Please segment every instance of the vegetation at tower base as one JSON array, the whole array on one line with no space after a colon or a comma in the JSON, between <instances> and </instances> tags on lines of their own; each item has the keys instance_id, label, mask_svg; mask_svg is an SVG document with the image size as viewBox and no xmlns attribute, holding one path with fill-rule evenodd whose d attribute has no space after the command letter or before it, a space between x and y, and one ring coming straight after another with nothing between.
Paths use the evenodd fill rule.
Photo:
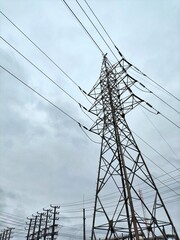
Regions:
<instances>
[{"instance_id":1,"label":"vegetation at tower base","mask_svg":"<svg viewBox=\"0 0 180 240\"><path fill-rule=\"evenodd\" d=\"M126 239L175 239L179 239L175 228L162 199L144 159L140 151L126 120L126 115L140 104L144 104L144 100L137 96L133 91L137 81L128 74L128 69L132 66L123 57L117 64L111 64L105 55L103 60L100 78L88 95L95 101L89 111L96 116L96 120L90 130L95 133L101 136L101 147L97 182L95 200L92 229L91 240L96 240L101 239L105 240ZM104 197L105 194L111 196L112 193L117 193L115 197L113 196L111 204L107 204ZM151 194L142 198L138 190L140 187ZM143 214L142 205L146 214L146 219Z\"/></svg>"}]
</instances>

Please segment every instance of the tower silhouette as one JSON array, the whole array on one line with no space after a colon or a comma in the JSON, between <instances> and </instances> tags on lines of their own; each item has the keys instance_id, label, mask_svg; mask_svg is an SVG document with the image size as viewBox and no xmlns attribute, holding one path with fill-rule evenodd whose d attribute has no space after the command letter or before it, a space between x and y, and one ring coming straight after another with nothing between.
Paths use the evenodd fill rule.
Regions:
<instances>
[{"instance_id":1,"label":"tower silhouette","mask_svg":"<svg viewBox=\"0 0 180 240\"><path fill-rule=\"evenodd\" d=\"M104 55L100 77L88 95L95 101L89 111L96 116L96 120L90 130L95 133L101 136L101 148L97 181L93 219L91 240L101 240L137 239L179 239L175 228L161 197L161 196L151 175L126 120L126 115L137 106L145 101L133 93L132 88L137 81L128 74L128 69L132 66L123 57L117 64L111 64L106 55ZM151 195L142 196L139 191L139 186ZM109 204L106 200L110 200ZM143 214L145 210L146 214Z\"/></svg>"}]
</instances>

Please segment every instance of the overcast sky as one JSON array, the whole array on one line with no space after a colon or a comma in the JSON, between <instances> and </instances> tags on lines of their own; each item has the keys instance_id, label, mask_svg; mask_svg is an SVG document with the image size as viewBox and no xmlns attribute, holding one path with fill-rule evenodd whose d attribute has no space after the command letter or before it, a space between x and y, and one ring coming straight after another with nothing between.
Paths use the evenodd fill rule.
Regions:
<instances>
[{"instance_id":1,"label":"overcast sky","mask_svg":"<svg viewBox=\"0 0 180 240\"><path fill-rule=\"evenodd\" d=\"M64 235L61 239L73 239L67 234L72 228L74 236L81 236L82 211L84 198L84 206L87 210L87 230L91 228L93 200L95 192L100 145L90 141L80 128L77 123L52 106L6 72L0 68L0 189L0 212L9 213L10 218L21 216L20 221L52 203L61 205L61 216L59 224L64 225L61 229ZM98 1L88 0L91 6L115 43L126 58L155 81L176 96L180 97L180 4L179 0L128 0L102 0ZM83 89L88 93L99 77L102 61L102 55L96 46L68 10L62 1L53 0L26 0L0 0L1 11L12 21L51 58ZM91 122L74 101L10 47L3 39L10 43L79 102L86 107L90 106L86 99L76 86L35 47L0 13L0 38L0 64L32 87L55 104L72 117L87 127L91 127ZM160 169L161 167L170 175L164 175L160 180L167 181L172 191L157 182L173 221L179 233L180 211L179 207L180 202L179 179L179 163L180 149L179 145L180 133L178 128L161 116L152 114L145 110L137 109L128 116L129 125L135 132L172 163L174 167L154 151L137 138L140 149L160 167L159 168L147 159L147 163L154 177L159 177L165 173ZM75 1L67 1L103 51L108 54L109 59L115 64L116 60L83 14ZM175 123L180 125L178 114L154 96L144 92L143 97L157 109ZM161 90L150 80L132 72L143 84L175 109L179 109L179 102ZM101 29L89 11L85 2L81 0L80 3L84 6L98 28ZM111 47L115 51L112 44L105 34L101 31ZM7 226L6 222L1 222L0 230ZM98 137L88 134L93 140L99 141ZM170 176L174 177L178 181L172 182ZM64 205L68 203L74 203L71 205ZM80 201L79 205L73 204Z\"/></svg>"}]
</instances>

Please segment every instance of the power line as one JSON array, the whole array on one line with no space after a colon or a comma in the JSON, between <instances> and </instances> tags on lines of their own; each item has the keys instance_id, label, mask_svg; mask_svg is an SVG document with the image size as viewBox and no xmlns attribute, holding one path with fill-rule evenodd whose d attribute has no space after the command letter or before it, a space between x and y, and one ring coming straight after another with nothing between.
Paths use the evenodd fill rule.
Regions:
<instances>
[{"instance_id":1,"label":"power line","mask_svg":"<svg viewBox=\"0 0 180 240\"><path fill-rule=\"evenodd\" d=\"M83 126L83 127L80 125L81 128L84 133L90 141L97 144L102 144L99 142L95 141L88 135L84 129L86 129L88 131L90 130L88 129Z\"/></svg>"},{"instance_id":2,"label":"power line","mask_svg":"<svg viewBox=\"0 0 180 240\"><path fill-rule=\"evenodd\" d=\"M180 171L180 168L178 168L173 170L169 172L168 173L168 174L173 173L177 171ZM161 178L167 175L167 173L163 174L160 176L158 177ZM178 176L179 176L179 175L178 174Z\"/></svg>"},{"instance_id":3,"label":"power line","mask_svg":"<svg viewBox=\"0 0 180 240\"><path fill-rule=\"evenodd\" d=\"M59 85L51 78L38 67L27 58L19 51L13 46L2 37L0 36L1 39L12 48L19 54L34 67L54 84L62 91L67 95L74 101L79 105L83 113L87 116L92 120L87 114L86 115L82 109L87 110L86 108L73 97ZM90 140L94 142L89 136L85 133L88 137ZM86 130L88 130L87 127Z\"/></svg>"},{"instance_id":4,"label":"power line","mask_svg":"<svg viewBox=\"0 0 180 240\"><path fill-rule=\"evenodd\" d=\"M170 119L160 112L159 112L161 116L165 118L166 120L170 122L179 129L180 129L180 126L175 123Z\"/></svg>"},{"instance_id":5,"label":"power line","mask_svg":"<svg viewBox=\"0 0 180 240\"><path fill-rule=\"evenodd\" d=\"M176 195L180 196L180 194L178 193L173 189L169 187L170 186L164 183L160 180L158 178L154 177L154 178L162 184L169 189L168 191L169 193L169 190L173 191ZM176 189L179 189L179 185L178 188Z\"/></svg>"},{"instance_id":6,"label":"power line","mask_svg":"<svg viewBox=\"0 0 180 240\"><path fill-rule=\"evenodd\" d=\"M80 86L76 84L76 82L63 70L57 64L36 44L15 24L1 11L0 12L11 24L12 24L31 42L34 46L38 48L40 52L47 57L60 71L68 78L81 90L82 90ZM94 27L106 44L113 54L114 54L112 50L107 43L95 25L84 10L78 1L76 0L76 1L82 10ZM92 9L89 5L86 0L84 0L88 7L91 11L103 29L115 47L117 48L111 37L109 35L105 29L102 24L97 17ZM79 23L81 23L80 21L74 13L67 3L63 0L63 1L72 13L75 16ZM178 111L171 106L166 103L165 101L160 98L155 94L153 92L153 94L167 105L169 106L177 112L179 113ZM143 73L137 68L132 64L131 65L143 75L149 78L146 74ZM166 91L174 97L175 97L174 95L169 92L161 86L155 82L153 82L161 88ZM91 38L92 40L92 36L88 33L88 34ZM84 25L81 24L84 29L85 29ZM180 101L180 100L176 98L176 99ZM93 41L95 42L94 38ZM121 54L120 54L121 56L123 55ZM116 59L118 60L117 57ZM152 78L151 80L153 81ZM87 30L86 31L87 33ZM127 60L126 61L127 63Z\"/></svg>"},{"instance_id":7,"label":"power line","mask_svg":"<svg viewBox=\"0 0 180 240\"><path fill-rule=\"evenodd\" d=\"M161 181L162 183L161 184L169 182L173 180L174 181L175 181L177 180L175 179L180 177L179 175L174 177L173 178L170 174L174 173L175 172L180 170L178 169L174 169L176 170L173 170L169 172L165 172L165 174L163 174L158 177L155 178L158 179L168 175L169 176L170 176L169 178L162 181ZM64 207L72 207L76 206L81 205L83 204L83 201L75 201L77 202L72 202L63 204L62 202L61 206ZM84 201L86 204L91 203L93 202L91 201L95 199L93 198L88 198L88 199ZM107 194L103 195L103 198L107 198L107 196L110 200L112 197L111 197L113 193L109 193L111 194ZM113 192L116 193L118 192ZM179 183L178 181L177 183Z\"/></svg>"},{"instance_id":8,"label":"power line","mask_svg":"<svg viewBox=\"0 0 180 240\"><path fill-rule=\"evenodd\" d=\"M153 79L149 77L145 74L132 64L130 65L132 65L132 69L134 70L138 70L135 72L137 72L144 76L150 80L155 84L162 89L172 97L178 101L180 101L180 99L178 98L174 95L159 84L153 80Z\"/></svg>"},{"instance_id":9,"label":"power line","mask_svg":"<svg viewBox=\"0 0 180 240\"><path fill-rule=\"evenodd\" d=\"M103 25L100 21L99 19L95 13L90 6L86 0L84 0L84 1L94 16L104 31L110 40L112 44L113 44L115 48L118 52L120 56L124 59L126 58L123 56L123 55L119 50L112 39Z\"/></svg>"},{"instance_id":10,"label":"power line","mask_svg":"<svg viewBox=\"0 0 180 240\"><path fill-rule=\"evenodd\" d=\"M85 130L88 131L89 131L89 129L76 120L76 119L67 113L59 107L44 96L37 91L22 80L16 76L8 70L1 65L0 66L1 68L12 76L17 80L27 87L42 98L50 104L60 111L72 120L78 124L81 129L85 134L88 138L89 139L94 143L100 144L98 143L100 142L97 142L91 139L88 135L89 134L86 134Z\"/></svg>"},{"instance_id":11,"label":"power line","mask_svg":"<svg viewBox=\"0 0 180 240\"><path fill-rule=\"evenodd\" d=\"M5 220L9 220L13 223L22 224L24 222L22 221L18 221L14 219L9 219L9 217L4 216L0 216L0 220L7 221Z\"/></svg>"},{"instance_id":12,"label":"power line","mask_svg":"<svg viewBox=\"0 0 180 240\"><path fill-rule=\"evenodd\" d=\"M3 215L8 215L13 216L13 218L20 220L20 219L24 220L24 218L17 215L10 213L12 214L8 213L4 212L5 211L0 211L0 214Z\"/></svg>"},{"instance_id":13,"label":"power line","mask_svg":"<svg viewBox=\"0 0 180 240\"><path fill-rule=\"evenodd\" d=\"M82 92L82 90L64 71L50 58L49 57L45 52L41 49L19 28L1 11L0 12L13 26L14 26L35 46L55 65L57 67L77 86ZM105 42L108 47L110 47L109 46L94 24L89 17L77 0L76 1L81 8L82 10L89 20L93 25L100 35ZM34 64L31 62L11 45L4 39L1 36L2 40L3 40L16 51L23 57L32 64ZM155 94L148 89L146 88L148 90L167 105L173 109L177 112L179 113L178 111L168 104L163 100ZM69 95L73 100L77 102L76 100L65 91L65 93ZM162 116L169 120L167 117L162 114ZM85 1L88 6L91 10L92 12L92 10L89 5L88 5L86 1ZM64 91L59 85L58 86L62 91ZM141 86L146 87L143 85L138 81ZM53 83L57 85L52 79L50 80L54 82ZM105 33L109 36L107 33L107 32ZM35 65L32 66L36 67ZM170 121L174 124L171 120ZM95 15L94 12L93 14ZM102 24L101 25L103 28ZM111 48L110 50L112 51ZM39 68L38 70L40 70Z\"/></svg>"},{"instance_id":14,"label":"power line","mask_svg":"<svg viewBox=\"0 0 180 240\"><path fill-rule=\"evenodd\" d=\"M14 27L29 40L39 51L53 63L66 77L70 80L82 91L80 87L66 72L56 63L55 62L55 61L46 54L35 42L30 39L31 38L27 36L15 23L11 20L1 11L0 12Z\"/></svg>"},{"instance_id":15,"label":"power line","mask_svg":"<svg viewBox=\"0 0 180 240\"><path fill-rule=\"evenodd\" d=\"M107 208L111 208L115 206L117 204L113 204L116 203L116 200L113 200L114 201L109 202L103 201L105 205ZM73 214L82 212L82 209L71 209L73 210L66 211L62 211L63 214L73 213ZM176 194L172 196L168 196L164 197L164 201L166 199L172 198L176 197L177 198L176 199L178 198L180 200L179 194L178 196L177 192ZM78 215L76 216L73 215L73 216L65 217L63 218L70 218L74 216L74 218L77 219L81 218L83 217ZM93 210L93 206L90 208L86 208L87 213L88 212L92 212ZM149 198L155 195L152 194L148 195L146 194L144 194L143 195L147 197L145 198ZM169 191L170 190L165 190L167 191L163 191L167 194ZM141 207L141 206L139 203L137 207ZM91 215L87 215L86 217L91 217ZM112 197L111 195L110 199L112 200ZM117 198L119 196L113 196ZM150 202L148 204L152 203L154 202ZM162 195L164 195L163 192ZM179 197L177 197L175 196L177 196Z\"/></svg>"},{"instance_id":16,"label":"power line","mask_svg":"<svg viewBox=\"0 0 180 240\"><path fill-rule=\"evenodd\" d=\"M176 109L166 102L161 98L157 95L155 93L151 92L154 96L155 96L165 104L177 113L180 114L180 112ZM147 87L146 89L148 90Z\"/></svg>"},{"instance_id":17,"label":"power line","mask_svg":"<svg viewBox=\"0 0 180 240\"><path fill-rule=\"evenodd\" d=\"M26 57L19 51L7 41L1 36L0 37L1 39L14 50L27 61L34 67L42 74L47 78L62 91L67 95L74 101L79 104L81 104L73 97L59 85L51 78L38 67Z\"/></svg>"},{"instance_id":18,"label":"power line","mask_svg":"<svg viewBox=\"0 0 180 240\"><path fill-rule=\"evenodd\" d=\"M17 80L20 82L35 93L45 100L47 102L57 109L64 114L69 118L79 125L81 126L83 125L74 118L67 113L63 110L53 103L48 99L34 89L22 80L16 76L8 70L1 65L0 66L1 68L12 76Z\"/></svg>"},{"instance_id":19,"label":"power line","mask_svg":"<svg viewBox=\"0 0 180 240\"><path fill-rule=\"evenodd\" d=\"M103 56L104 54L102 50L94 39L88 31L80 20L70 7L66 2L65 0L62 0L67 7L70 11L72 14L76 19L82 27L84 30L88 35L99 50L100 51Z\"/></svg>"},{"instance_id":20,"label":"power line","mask_svg":"<svg viewBox=\"0 0 180 240\"><path fill-rule=\"evenodd\" d=\"M33 66L41 73L47 78L61 90L67 95L80 106L81 110L82 108L86 110L86 108L73 97L66 91L60 86L51 78L39 68L27 58L13 46L2 37L0 36L1 39L12 48L19 54L27 61ZM88 131L90 131L86 127L79 123L78 123L80 127L85 134L89 139L90 140L94 143L100 144L99 143L99 142L94 141L84 130L84 129ZM86 113L85 115L87 116L92 120Z\"/></svg>"},{"instance_id":21,"label":"power line","mask_svg":"<svg viewBox=\"0 0 180 240\"><path fill-rule=\"evenodd\" d=\"M139 83L140 86L144 88L151 94L152 94L160 100L170 108L176 112L176 113L180 114L180 112L169 104L156 94L150 90L143 84L138 80L133 78L132 77L128 75L128 76L134 80L134 81Z\"/></svg>"},{"instance_id":22,"label":"power line","mask_svg":"<svg viewBox=\"0 0 180 240\"><path fill-rule=\"evenodd\" d=\"M66 218L74 218L72 217L77 218L82 218L82 216L70 216L68 217L61 217L61 219ZM107 194L111 196L107 198L102 198L105 199L106 199L106 202L109 198L111 200L112 199L112 195L113 193L109 194ZM162 194L167 193L169 193L169 190L166 190L161 192ZM147 192L143 192L143 195L147 197L147 194L145 193L149 193L149 191ZM164 198L166 199L174 197L172 196L168 196L166 197ZM9 219L7 219L9 220L4 222L9 223L10 220L10 222L13 220ZM76 212L80 212L83 210L76 210ZM159 189L164 188L164 186L162 187L163 186L159 187ZM113 201L109 202L106 204L114 203L112 202ZM16 230L25 231L22 229L18 229ZM110 207L113 205L108 206ZM24 224L19 225L21 226ZM93 203L92 200L91 202ZM73 211L68 211L71 212ZM167 187L166 185L165 187ZM115 193L117 193L116 191ZM178 187L177 188L178 190ZM87 209L88 211L88 208ZM92 208L91 209L92 211ZM67 211L66 212L67 214Z\"/></svg>"},{"instance_id":23,"label":"power line","mask_svg":"<svg viewBox=\"0 0 180 240\"><path fill-rule=\"evenodd\" d=\"M0 220L0 222L10 224L12 226L22 226L22 224L14 223L10 221L11 222L8 221Z\"/></svg>"},{"instance_id":24,"label":"power line","mask_svg":"<svg viewBox=\"0 0 180 240\"><path fill-rule=\"evenodd\" d=\"M174 178L174 177L171 176L171 175L158 165L146 155L143 153L141 154L144 156L157 167L163 172L172 178L173 180L174 179L174 180L174 181L178 183L180 182L176 181L176 178L175 180ZM180 169L175 169L178 171L180 171Z\"/></svg>"},{"instance_id":25,"label":"power line","mask_svg":"<svg viewBox=\"0 0 180 240\"><path fill-rule=\"evenodd\" d=\"M93 22L84 9L78 1L79 0L76 0L76 1L78 5L86 16L96 30L104 42L111 52L118 62L119 60L118 59L111 48L108 44L107 42L102 35L98 29Z\"/></svg>"},{"instance_id":26,"label":"power line","mask_svg":"<svg viewBox=\"0 0 180 240\"><path fill-rule=\"evenodd\" d=\"M173 180L170 178L162 181L159 181L163 186L158 187L158 189L168 188L172 191L176 193L175 194L180 196L180 194L174 191L176 190L177 189L178 191L179 187L171 188L168 186L173 185L174 185L174 182L167 184L169 185L163 184L166 183L170 182ZM79 202L70 203L66 204L61 204L62 208L70 208L82 205L83 203L83 201L79 201ZM119 192L115 191L117 192L113 192L108 194L102 195L102 199L105 201L110 200L112 200L114 194L116 194ZM84 202L86 205L89 204L93 204L94 202L94 198L90 198ZM162 191L163 195L165 193L170 193L170 191L166 189L167 190ZM77 212L83 211L78 208L74 209L73 210ZM148 193L150 192L148 191L145 191L145 196ZM86 208L88 211L93 208ZM160 177L156 177L156 178L158 181ZM141 188L142 190L144 189L146 190L146 188ZM138 185L140 184L136 185L136 186L140 186ZM155 178L154 175L153 177ZM179 175L178 178L180 177ZM69 212L71 212L70 210ZM111 202L112 204L112 201Z\"/></svg>"},{"instance_id":27,"label":"power line","mask_svg":"<svg viewBox=\"0 0 180 240\"><path fill-rule=\"evenodd\" d=\"M106 30L103 26L102 24L95 13L94 12L86 0L84 0L84 1L94 16L104 31L114 46L116 46L114 42Z\"/></svg>"},{"instance_id":28,"label":"power line","mask_svg":"<svg viewBox=\"0 0 180 240\"><path fill-rule=\"evenodd\" d=\"M144 101L148 107L153 109L155 112L154 114L161 115L163 117L172 124L179 129L180 129L180 126L178 125L169 118L153 107L152 105L145 101L141 99L143 103ZM141 104L142 108L143 107L148 111L152 113L153 113L153 112L149 110L144 106Z\"/></svg>"},{"instance_id":29,"label":"power line","mask_svg":"<svg viewBox=\"0 0 180 240\"><path fill-rule=\"evenodd\" d=\"M107 31L104 27L102 23L101 23L99 19L93 10L88 3L87 0L84 0L84 1L96 19L106 34L110 40L111 42L119 53L122 58L134 68L131 69L135 70L139 71L137 72L141 74L150 80L155 84L162 89L167 93L177 100L180 101L180 99L178 98L170 92L164 88L159 84L153 80L153 79L149 77L145 74L132 64L127 61L119 50L110 36Z\"/></svg>"},{"instance_id":30,"label":"power line","mask_svg":"<svg viewBox=\"0 0 180 240\"><path fill-rule=\"evenodd\" d=\"M178 168L165 157L159 152L148 143L136 133L133 131L132 131L140 140L141 138L141 142L142 141L149 147L154 151L165 160L172 166L177 170L180 171Z\"/></svg>"},{"instance_id":31,"label":"power line","mask_svg":"<svg viewBox=\"0 0 180 240\"><path fill-rule=\"evenodd\" d=\"M143 110L141 109L144 114L154 128L156 130L160 136L164 141L172 152L177 159L178 157L175 152L167 141L163 136L156 126L154 124Z\"/></svg>"},{"instance_id":32,"label":"power line","mask_svg":"<svg viewBox=\"0 0 180 240\"><path fill-rule=\"evenodd\" d=\"M13 76L10 72L6 71L9 73ZM2 66L1 67L5 70ZM37 93L36 90L35 92ZM41 94L40 96L42 97ZM76 122L79 124L77 121ZM31 90L32 90L32 89L31 88Z\"/></svg>"}]
</instances>

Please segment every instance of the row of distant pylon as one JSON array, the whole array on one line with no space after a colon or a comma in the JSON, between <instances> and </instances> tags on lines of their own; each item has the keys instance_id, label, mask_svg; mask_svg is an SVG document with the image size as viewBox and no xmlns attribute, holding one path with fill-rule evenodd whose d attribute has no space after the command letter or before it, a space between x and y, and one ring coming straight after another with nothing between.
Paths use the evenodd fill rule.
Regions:
<instances>
[{"instance_id":1,"label":"row of distant pylon","mask_svg":"<svg viewBox=\"0 0 180 240\"><path fill-rule=\"evenodd\" d=\"M27 217L28 221L26 223L27 227L24 229L28 232L26 236L24 236L26 240L37 240L41 239L48 240L55 240L58 234L58 227L57 220L59 220L60 219L56 216L60 213L56 210L60 208L60 206L56 206L50 205L50 208L46 209L44 209L44 207L42 212L37 212L37 214L31 216L33 217ZM11 228L9 227L5 229L0 233L0 240L9 240L14 237L15 228Z\"/></svg>"}]
</instances>

